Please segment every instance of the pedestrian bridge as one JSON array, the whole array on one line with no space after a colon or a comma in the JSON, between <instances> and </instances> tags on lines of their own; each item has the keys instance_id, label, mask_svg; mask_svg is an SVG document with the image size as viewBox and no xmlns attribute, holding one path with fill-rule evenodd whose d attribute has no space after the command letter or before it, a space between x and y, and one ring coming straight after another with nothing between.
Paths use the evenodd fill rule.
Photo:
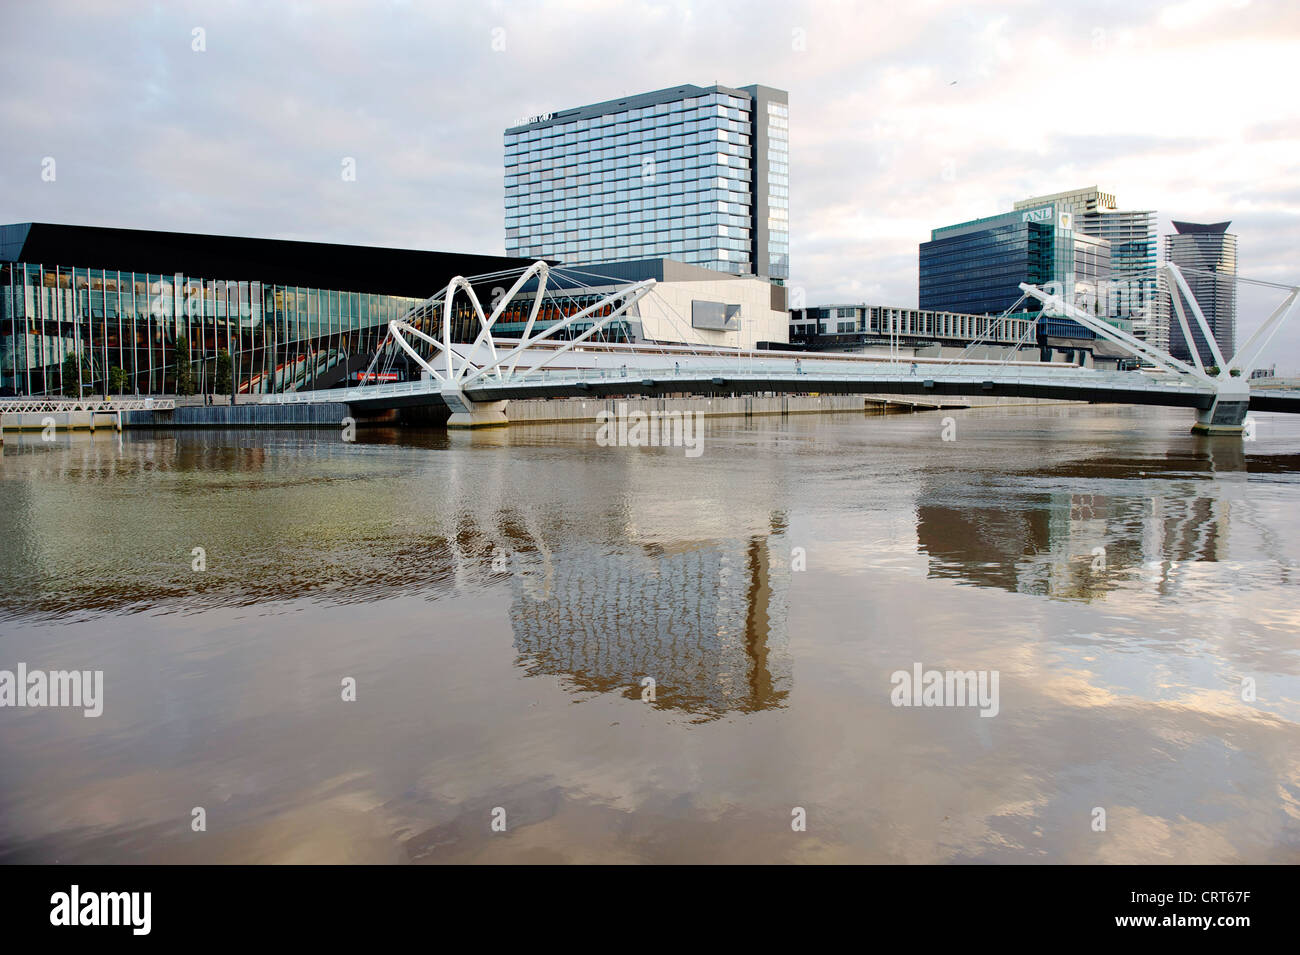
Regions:
<instances>
[{"instance_id":1,"label":"pedestrian bridge","mask_svg":"<svg viewBox=\"0 0 1300 955\"><path fill-rule=\"evenodd\" d=\"M263 401L278 404L344 402L362 413L444 402L452 409L451 427L472 427L508 424L507 402L513 399L684 394L695 395L789 393L1012 397L1182 407L1196 412L1194 431L1241 434L1248 410L1300 413L1300 390L1250 390L1249 374L1295 302L1300 287L1286 287L1289 297L1230 361L1220 355L1202 315L1188 292L1191 309L1214 349L1218 369L1186 364L1057 297L1027 284L1020 287L1052 313L1069 316L1153 366L1154 370L1106 371L1056 363L959 359L907 361L861 354L754 351L679 345L609 343L593 340L598 331L653 291L654 280L630 284L532 335L547 276L547 264L539 262L525 270L489 317L475 297L471 281L461 278L390 325L389 336L362 381L379 380L375 370L402 350L423 369L423 380L267 396ZM519 339L497 339L490 331L512 297L529 281L536 291L530 317ZM452 303L458 291L466 295L479 321L480 332L473 343L450 342ZM561 334L576 326L587 330L566 339ZM1175 297L1179 320L1188 328L1185 312ZM444 329L441 340L425 329Z\"/></svg>"}]
</instances>

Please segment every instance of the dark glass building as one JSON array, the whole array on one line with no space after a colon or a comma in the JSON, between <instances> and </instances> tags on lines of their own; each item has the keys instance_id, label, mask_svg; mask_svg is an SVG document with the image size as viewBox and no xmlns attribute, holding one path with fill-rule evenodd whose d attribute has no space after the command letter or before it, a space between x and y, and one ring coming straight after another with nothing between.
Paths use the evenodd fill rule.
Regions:
<instances>
[{"instance_id":1,"label":"dark glass building","mask_svg":"<svg viewBox=\"0 0 1300 955\"><path fill-rule=\"evenodd\" d=\"M442 287L455 275L474 276L527 266L521 259L321 243L32 223L0 226L0 395L174 393L185 378L201 393L266 393L332 386L363 368L385 334L387 323ZM70 356L80 362L80 382L62 380Z\"/></svg>"},{"instance_id":2,"label":"dark glass building","mask_svg":"<svg viewBox=\"0 0 1300 955\"><path fill-rule=\"evenodd\" d=\"M1037 206L933 230L931 240L920 245L919 264L919 309L970 314L1000 314L1011 308L1021 296L1020 282L1047 287L1075 301L1078 287L1092 287L1110 276L1110 242L1075 230L1072 215L1051 201ZM1093 340L1097 336L1071 319L1046 314L1039 323L1038 340L1043 347L1060 347L1056 340ZM1028 312L1041 311L1041 306L1030 298L1023 307Z\"/></svg>"},{"instance_id":3,"label":"dark glass building","mask_svg":"<svg viewBox=\"0 0 1300 955\"><path fill-rule=\"evenodd\" d=\"M999 314L1014 305L1021 295L1018 285L1022 282L1043 285L1054 277L1054 227L1052 223L1019 219L1019 215L1007 214L932 231L932 239L920 245L919 309L977 314Z\"/></svg>"}]
</instances>

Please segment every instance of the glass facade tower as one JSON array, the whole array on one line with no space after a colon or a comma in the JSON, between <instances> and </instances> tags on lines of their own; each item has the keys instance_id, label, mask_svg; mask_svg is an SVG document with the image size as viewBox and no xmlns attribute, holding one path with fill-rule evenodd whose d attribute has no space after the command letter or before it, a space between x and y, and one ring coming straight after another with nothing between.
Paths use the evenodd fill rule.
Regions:
<instances>
[{"instance_id":1,"label":"glass facade tower","mask_svg":"<svg viewBox=\"0 0 1300 955\"><path fill-rule=\"evenodd\" d=\"M933 230L931 240L919 246L919 309L932 311L992 315L1009 311L1021 296L1020 283L1051 287L1082 306L1094 300L1088 291L1110 275L1111 255L1109 241L1075 231L1073 216L1052 201L1016 211ZM1038 328L1040 343L1053 339L1093 339L1096 335L1073 320L1059 316L1044 315ZM1042 307L1032 298L1022 306L1026 312L1038 312ZM1124 321L1102 316L1124 328Z\"/></svg>"},{"instance_id":2,"label":"glass facade tower","mask_svg":"<svg viewBox=\"0 0 1300 955\"><path fill-rule=\"evenodd\" d=\"M1164 237L1165 259L1179 267L1208 324L1221 353L1230 359L1236 349L1236 304L1237 236L1228 232L1229 222L1203 224L1173 221L1175 233ZM1170 354L1184 361L1191 361L1191 348L1177 321L1170 321ZM1214 363L1214 359L1188 307L1184 302L1184 312L1201 361L1206 367ZM1173 316L1171 303L1166 302L1161 310Z\"/></svg>"},{"instance_id":3,"label":"glass facade tower","mask_svg":"<svg viewBox=\"0 0 1300 955\"><path fill-rule=\"evenodd\" d=\"M1155 273L1158 252L1156 211L1152 210L1119 210L1115 195L1101 190L1096 185L1064 192L1017 201L1013 208L1018 211L1050 202L1056 204L1059 210L1070 214L1075 232L1106 240L1110 245L1110 279L1098 292L1106 317L1132 322L1134 334L1160 348L1169 348L1168 326L1160 320L1158 285Z\"/></svg>"},{"instance_id":4,"label":"glass facade tower","mask_svg":"<svg viewBox=\"0 0 1300 955\"><path fill-rule=\"evenodd\" d=\"M1110 273L1110 243L1075 231L1071 215L1050 202L1025 209L932 230L931 240L920 245L919 278L919 305L921 309L978 314L997 314L1013 306L1020 297L1019 283L1041 285L1058 282L1062 290L1073 294L1077 282L1095 282Z\"/></svg>"},{"instance_id":5,"label":"glass facade tower","mask_svg":"<svg viewBox=\"0 0 1300 955\"><path fill-rule=\"evenodd\" d=\"M509 256L550 259L574 265L665 257L732 274L754 274L782 284L789 276L789 175L788 96L782 91L756 85L742 88L682 86L539 116L505 130L505 244Z\"/></svg>"}]
</instances>

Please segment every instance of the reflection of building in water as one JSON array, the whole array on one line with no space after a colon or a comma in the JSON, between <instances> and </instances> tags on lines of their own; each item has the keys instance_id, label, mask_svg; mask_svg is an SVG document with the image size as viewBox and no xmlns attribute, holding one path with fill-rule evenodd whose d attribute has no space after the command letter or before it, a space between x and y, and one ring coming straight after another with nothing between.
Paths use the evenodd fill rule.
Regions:
<instances>
[{"instance_id":1,"label":"reflection of building in water","mask_svg":"<svg viewBox=\"0 0 1300 955\"><path fill-rule=\"evenodd\" d=\"M612 552L594 547L567 548L551 557L549 586L542 592L516 576L510 614L520 658L531 673L565 675L580 689L598 691L625 689L628 695L640 695L640 682L646 675L656 680L656 705L712 715L782 706L790 688L791 670L786 624L787 561L775 559L781 578L775 583L768 537L754 536L745 541L708 541L672 549L652 545L636 551Z\"/></svg>"},{"instance_id":2,"label":"reflection of building in water","mask_svg":"<svg viewBox=\"0 0 1300 955\"><path fill-rule=\"evenodd\" d=\"M1089 600L1118 588L1138 568L1157 569L1162 585L1170 562L1218 561L1231 505L1212 483L1189 482L1173 496L1073 493L1050 489L1038 491L1031 486L991 488L975 500L972 488L937 488L924 495L928 502L918 506L918 547L929 555L930 576L959 579L982 586L1067 599ZM1102 474L1077 474L1095 486L1112 483L1098 480Z\"/></svg>"}]
</instances>

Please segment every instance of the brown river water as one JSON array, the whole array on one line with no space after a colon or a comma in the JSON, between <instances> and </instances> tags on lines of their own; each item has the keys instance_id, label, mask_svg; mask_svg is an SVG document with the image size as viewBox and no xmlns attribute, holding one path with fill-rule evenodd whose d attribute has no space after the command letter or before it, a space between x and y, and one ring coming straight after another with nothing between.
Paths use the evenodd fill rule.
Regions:
<instances>
[{"instance_id":1,"label":"brown river water","mask_svg":"<svg viewBox=\"0 0 1300 955\"><path fill-rule=\"evenodd\" d=\"M71 706L0 706L0 862L803 862L1300 862L1300 419L1259 414L1255 441L1191 436L1191 413L1073 405L955 411L947 442L939 413L887 416L844 414L706 421L698 458L675 448L600 447L595 424L521 427L484 432L362 431L354 444L329 431L196 431L57 436L6 434L0 465L0 669L102 671L101 716ZM977 673L996 698L982 706L941 694L929 705L897 706L899 680L929 669Z\"/></svg>"}]
</instances>

